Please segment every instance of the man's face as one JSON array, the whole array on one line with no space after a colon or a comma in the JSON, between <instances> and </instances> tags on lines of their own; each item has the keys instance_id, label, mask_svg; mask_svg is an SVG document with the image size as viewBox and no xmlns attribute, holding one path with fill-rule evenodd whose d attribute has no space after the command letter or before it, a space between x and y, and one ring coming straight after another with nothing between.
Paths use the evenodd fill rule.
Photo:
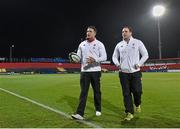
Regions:
<instances>
[{"instance_id":1,"label":"man's face","mask_svg":"<svg viewBox=\"0 0 180 129\"><path fill-rule=\"evenodd\" d=\"M123 28L122 32L122 36L124 40L129 40L132 35L132 31L131 33L128 28Z\"/></svg>"},{"instance_id":2,"label":"man's face","mask_svg":"<svg viewBox=\"0 0 180 129\"><path fill-rule=\"evenodd\" d=\"M89 39L94 39L96 35L96 31L95 33L94 29L90 28L88 28L86 34L86 38Z\"/></svg>"}]
</instances>

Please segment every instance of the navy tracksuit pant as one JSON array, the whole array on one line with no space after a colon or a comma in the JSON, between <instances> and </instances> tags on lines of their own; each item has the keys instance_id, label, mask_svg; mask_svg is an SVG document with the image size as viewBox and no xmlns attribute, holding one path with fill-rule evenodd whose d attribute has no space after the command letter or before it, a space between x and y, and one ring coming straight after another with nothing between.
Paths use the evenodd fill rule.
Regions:
<instances>
[{"instance_id":1,"label":"navy tracksuit pant","mask_svg":"<svg viewBox=\"0 0 180 129\"><path fill-rule=\"evenodd\" d=\"M100 111L101 113L101 99L100 82L101 72L99 71L96 72L81 72L80 81L81 91L79 99L79 103L76 113L81 115L82 117L84 114L84 112L86 104L88 93L89 87L90 85L90 83L93 89L94 95L94 103L96 111Z\"/></svg>"},{"instance_id":2,"label":"navy tracksuit pant","mask_svg":"<svg viewBox=\"0 0 180 129\"><path fill-rule=\"evenodd\" d=\"M142 74L139 70L138 72L131 73L127 73L119 72L120 83L121 83L123 95L125 110L126 114L128 112L133 114L134 112L133 99L134 101L135 106L139 106L141 103L142 88L141 77L142 79Z\"/></svg>"}]
</instances>

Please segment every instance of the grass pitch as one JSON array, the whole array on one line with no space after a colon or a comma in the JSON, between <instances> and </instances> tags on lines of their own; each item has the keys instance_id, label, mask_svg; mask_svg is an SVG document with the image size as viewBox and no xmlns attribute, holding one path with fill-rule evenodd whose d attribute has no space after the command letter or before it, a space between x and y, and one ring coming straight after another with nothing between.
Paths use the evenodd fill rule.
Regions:
<instances>
[{"instance_id":1,"label":"grass pitch","mask_svg":"<svg viewBox=\"0 0 180 129\"><path fill-rule=\"evenodd\" d=\"M135 113L135 116L133 120L128 122L123 121L124 113L124 108L123 103L122 92L118 77L118 73L103 73L101 80L102 102L102 116L96 118L94 108L92 87L90 88L85 112L85 120L101 127L110 128L127 128L132 127L136 128L140 127L149 128L170 128L168 127L175 128L180 127L180 73L143 73L143 85L142 108L142 113ZM0 75L0 88L2 88L30 99L53 108L61 111L69 115L75 112L78 102L80 92L79 79L79 74L57 74L49 75ZM75 128L92 127L87 125L70 119L66 117L38 106L30 102L21 99L17 97L4 92L0 90L0 128L71 128L71 127Z\"/></svg>"}]
</instances>

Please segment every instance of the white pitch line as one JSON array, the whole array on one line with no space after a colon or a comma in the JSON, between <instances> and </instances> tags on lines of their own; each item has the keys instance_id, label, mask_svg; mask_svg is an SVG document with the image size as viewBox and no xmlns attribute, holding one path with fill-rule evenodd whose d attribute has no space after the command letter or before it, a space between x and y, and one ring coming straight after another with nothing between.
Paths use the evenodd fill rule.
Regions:
<instances>
[{"instance_id":1,"label":"white pitch line","mask_svg":"<svg viewBox=\"0 0 180 129\"><path fill-rule=\"evenodd\" d=\"M12 95L27 101L39 106L51 111L66 117L70 119L71 117L71 116L61 111L50 107L40 103L28 98L12 92L8 90L1 88L0 89L0 90ZM94 128L103 128L101 127L100 126L90 122L81 120L76 120L79 122L87 125Z\"/></svg>"}]
</instances>

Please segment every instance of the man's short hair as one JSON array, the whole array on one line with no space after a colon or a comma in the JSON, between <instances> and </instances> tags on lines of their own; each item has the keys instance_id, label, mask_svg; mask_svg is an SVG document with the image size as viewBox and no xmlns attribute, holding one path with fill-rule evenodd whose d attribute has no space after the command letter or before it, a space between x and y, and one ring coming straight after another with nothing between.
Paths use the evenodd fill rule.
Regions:
<instances>
[{"instance_id":1,"label":"man's short hair","mask_svg":"<svg viewBox=\"0 0 180 129\"><path fill-rule=\"evenodd\" d=\"M87 27L93 29L97 34L97 30L96 27L91 25L92 26L89 26Z\"/></svg>"},{"instance_id":2,"label":"man's short hair","mask_svg":"<svg viewBox=\"0 0 180 129\"><path fill-rule=\"evenodd\" d=\"M131 33L133 32L133 30L131 26L125 26L122 28L128 28Z\"/></svg>"}]
</instances>

